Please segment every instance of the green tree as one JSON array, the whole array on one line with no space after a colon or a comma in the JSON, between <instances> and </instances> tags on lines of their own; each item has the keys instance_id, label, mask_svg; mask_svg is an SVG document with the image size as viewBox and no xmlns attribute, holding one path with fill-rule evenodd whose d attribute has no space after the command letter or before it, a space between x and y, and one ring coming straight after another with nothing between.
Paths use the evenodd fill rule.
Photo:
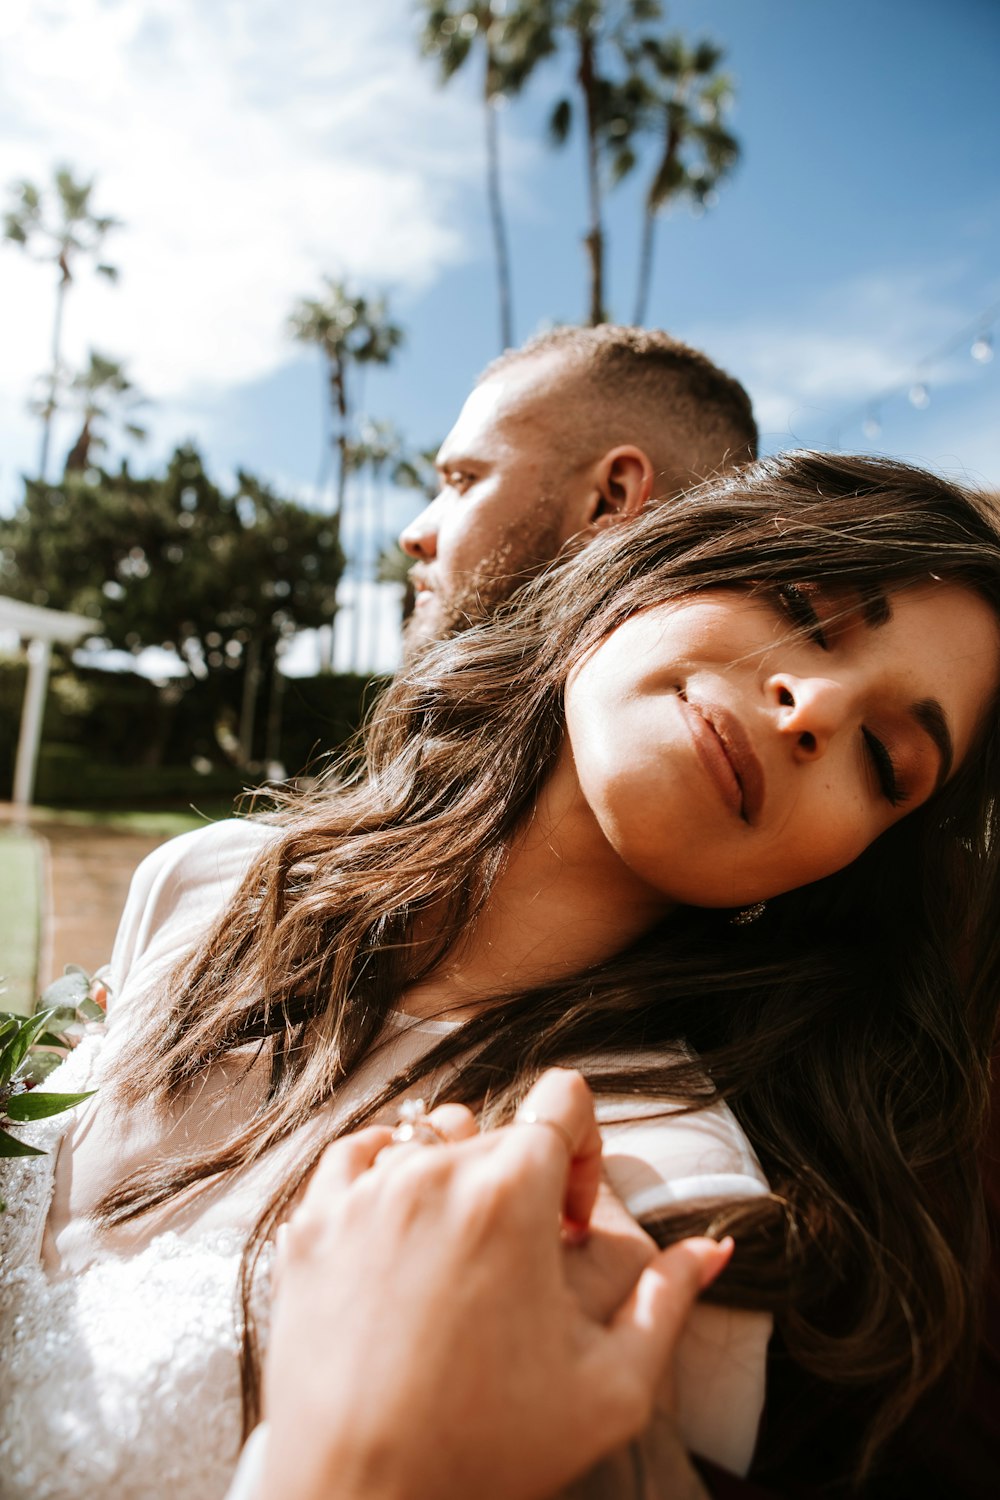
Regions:
<instances>
[{"instance_id":1,"label":"green tree","mask_svg":"<svg viewBox=\"0 0 1000 1500\"><path fill-rule=\"evenodd\" d=\"M212 684L242 673L245 697L240 752L247 758L253 735L253 711L281 644L299 629L319 627L331 618L343 560L332 521L278 495L251 475L241 472L234 487L222 488L209 477L195 448L177 449L164 474L140 478L128 471L71 473L58 485L27 480L22 505L0 524L0 594L95 617L95 634L108 645L135 653L152 644L172 650L187 669L188 677Z\"/></svg>"},{"instance_id":2,"label":"green tree","mask_svg":"<svg viewBox=\"0 0 1000 1500\"><path fill-rule=\"evenodd\" d=\"M443 83L451 80L473 56L482 56L482 94L486 163L486 188L496 267L501 351L514 343L512 278L501 182L498 112L503 101L519 93L540 61L555 49L553 30L532 0L522 0L521 5L506 5L503 0L419 0L423 19L420 41L422 52L437 61Z\"/></svg>"},{"instance_id":3,"label":"green tree","mask_svg":"<svg viewBox=\"0 0 1000 1500\"><path fill-rule=\"evenodd\" d=\"M740 142L726 129L725 118L734 98L731 78L717 71L724 55L720 48L704 39L690 48L681 35L661 39L646 35L630 58L633 79L637 79L636 108L647 129L659 130L661 147L645 198L634 323L641 324L645 318L651 282L656 217L672 202L686 198L701 208L711 202L718 184L733 170L740 156Z\"/></svg>"},{"instance_id":4,"label":"green tree","mask_svg":"<svg viewBox=\"0 0 1000 1500\"><path fill-rule=\"evenodd\" d=\"M123 364L91 350L87 368L73 376L66 386L66 398L64 404L77 411L82 420L81 429L66 458L64 473L82 473L91 466L93 451L107 447L107 439L101 428L117 421L126 435L136 441L144 441L148 434L146 428L134 420L134 412L147 401L128 377Z\"/></svg>"},{"instance_id":5,"label":"green tree","mask_svg":"<svg viewBox=\"0 0 1000 1500\"><path fill-rule=\"evenodd\" d=\"M99 259L104 239L121 222L110 216L97 214L91 205L95 182L76 178L69 167L63 166L56 169L51 189L44 191L26 178L11 186L11 205L3 216L4 237L41 261L55 265L58 273L47 395L37 407L43 423L38 471L40 480L46 477L53 418L56 410L61 373L61 349L65 296L74 279L79 257L94 258L96 272L110 281L117 281L117 268Z\"/></svg>"}]
</instances>

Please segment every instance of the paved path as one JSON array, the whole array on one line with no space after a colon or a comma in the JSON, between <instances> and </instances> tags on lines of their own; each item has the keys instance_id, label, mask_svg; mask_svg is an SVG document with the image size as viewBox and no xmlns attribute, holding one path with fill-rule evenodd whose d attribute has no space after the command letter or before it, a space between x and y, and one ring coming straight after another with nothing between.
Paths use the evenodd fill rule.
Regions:
<instances>
[{"instance_id":1,"label":"paved path","mask_svg":"<svg viewBox=\"0 0 1000 1500\"><path fill-rule=\"evenodd\" d=\"M141 834L105 826L62 823L48 815L34 822L21 816L7 803L0 803L0 823L26 823L43 846L46 864L43 921L39 959L39 989L61 975L67 963L77 963L91 972L108 961L131 878L137 864L171 834Z\"/></svg>"},{"instance_id":2,"label":"paved path","mask_svg":"<svg viewBox=\"0 0 1000 1500\"><path fill-rule=\"evenodd\" d=\"M109 959L114 938L132 874L138 863L167 837L142 835L107 828L74 826L47 821L36 829L48 846L48 924L42 947L40 980L42 987L63 972L66 963L76 963L91 972Z\"/></svg>"}]
</instances>

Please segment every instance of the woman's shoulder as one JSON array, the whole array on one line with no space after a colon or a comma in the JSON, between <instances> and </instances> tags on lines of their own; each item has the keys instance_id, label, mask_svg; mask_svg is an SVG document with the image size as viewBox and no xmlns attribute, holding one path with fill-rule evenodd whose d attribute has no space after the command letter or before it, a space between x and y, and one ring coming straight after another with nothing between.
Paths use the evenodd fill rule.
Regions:
<instances>
[{"instance_id":1,"label":"woman's shoulder","mask_svg":"<svg viewBox=\"0 0 1000 1500\"><path fill-rule=\"evenodd\" d=\"M230 818L210 823L167 840L141 862L133 877L132 888L150 889L165 878L197 882L224 877L235 865L241 869L279 832L275 826L245 818Z\"/></svg>"}]
</instances>

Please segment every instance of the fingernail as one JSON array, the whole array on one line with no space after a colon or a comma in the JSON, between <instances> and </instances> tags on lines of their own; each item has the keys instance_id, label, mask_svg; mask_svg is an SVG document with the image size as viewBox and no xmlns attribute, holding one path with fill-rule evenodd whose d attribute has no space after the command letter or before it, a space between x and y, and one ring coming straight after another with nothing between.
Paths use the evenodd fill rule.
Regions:
<instances>
[{"instance_id":1,"label":"fingernail","mask_svg":"<svg viewBox=\"0 0 1000 1500\"><path fill-rule=\"evenodd\" d=\"M588 1242L590 1234L589 1225L564 1218L562 1222L561 1236L564 1243L571 1246L582 1246Z\"/></svg>"},{"instance_id":2,"label":"fingernail","mask_svg":"<svg viewBox=\"0 0 1000 1500\"><path fill-rule=\"evenodd\" d=\"M735 1246L733 1236L727 1236L714 1245L713 1251L707 1255L703 1263L700 1284L700 1289L704 1289L713 1282L724 1269L730 1260Z\"/></svg>"}]
</instances>

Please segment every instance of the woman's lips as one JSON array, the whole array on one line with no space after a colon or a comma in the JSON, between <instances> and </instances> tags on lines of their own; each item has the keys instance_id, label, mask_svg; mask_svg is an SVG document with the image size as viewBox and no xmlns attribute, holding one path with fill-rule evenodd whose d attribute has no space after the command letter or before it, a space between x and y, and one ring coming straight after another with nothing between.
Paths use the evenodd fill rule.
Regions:
<instances>
[{"instance_id":1,"label":"woman's lips","mask_svg":"<svg viewBox=\"0 0 1000 1500\"><path fill-rule=\"evenodd\" d=\"M764 803L765 783L763 771L747 732L738 718L721 705L704 702L694 702L682 696L680 700L684 705L696 749L727 803L748 824L756 823Z\"/></svg>"}]
</instances>

